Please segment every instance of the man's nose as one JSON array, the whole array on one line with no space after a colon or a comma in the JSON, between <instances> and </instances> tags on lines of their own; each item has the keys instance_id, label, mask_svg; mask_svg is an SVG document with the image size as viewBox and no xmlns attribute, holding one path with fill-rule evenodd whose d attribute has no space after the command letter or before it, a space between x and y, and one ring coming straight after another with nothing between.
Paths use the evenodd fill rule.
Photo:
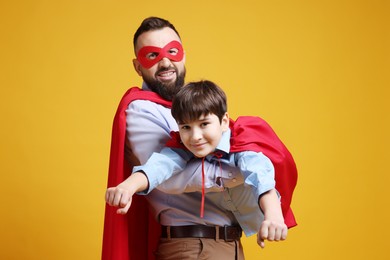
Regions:
<instances>
[{"instance_id":1,"label":"man's nose","mask_svg":"<svg viewBox=\"0 0 390 260\"><path fill-rule=\"evenodd\" d=\"M170 60L166 57L162 58L159 62L159 67L162 68L162 67L167 68L171 66L172 64L171 60Z\"/></svg>"}]
</instances>

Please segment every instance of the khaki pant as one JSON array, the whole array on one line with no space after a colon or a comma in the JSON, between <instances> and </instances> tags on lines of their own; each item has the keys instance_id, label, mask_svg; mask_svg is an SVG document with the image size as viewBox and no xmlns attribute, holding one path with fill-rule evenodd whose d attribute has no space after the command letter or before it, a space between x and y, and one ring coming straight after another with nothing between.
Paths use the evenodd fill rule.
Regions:
<instances>
[{"instance_id":1,"label":"khaki pant","mask_svg":"<svg viewBox=\"0 0 390 260\"><path fill-rule=\"evenodd\" d=\"M171 238L173 239L162 238L156 253L156 259L159 260L244 260L243 248L240 241L225 242L224 240L207 239L201 238Z\"/></svg>"}]
</instances>

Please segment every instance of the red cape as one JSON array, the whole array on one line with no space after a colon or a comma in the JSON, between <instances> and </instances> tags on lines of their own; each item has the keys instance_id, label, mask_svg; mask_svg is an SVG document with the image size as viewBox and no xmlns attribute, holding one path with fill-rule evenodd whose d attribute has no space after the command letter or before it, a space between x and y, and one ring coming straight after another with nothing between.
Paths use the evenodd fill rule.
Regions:
<instances>
[{"instance_id":1,"label":"red cape","mask_svg":"<svg viewBox=\"0 0 390 260\"><path fill-rule=\"evenodd\" d=\"M148 204L143 196L134 195L131 207L129 211L126 215L118 215L116 212L117 208L106 205L105 214L102 253L102 260L138 260L155 259L153 253L157 247L160 235L160 226L149 212ZM171 108L171 102L167 101L163 99L155 93L150 91L143 91L137 87L132 87L124 95L119 105L113 122L108 182L107 187L113 187L124 181L130 175L133 165L129 165L124 156L125 147L126 125L126 115L125 111L130 103L135 100L148 100Z\"/></svg>"},{"instance_id":2,"label":"red cape","mask_svg":"<svg viewBox=\"0 0 390 260\"><path fill-rule=\"evenodd\" d=\"M230 152L250 151L261 152L271 160L274 166L275 172L276 189L277 189L281 196L281 205L285 223L290 228L297 225L294 215L290 207L294 189L297 183L297 169L293 157L286 147L278 137L269 124L261 118L252 116L243 116L236 119L235 123L232 119L230 122L230 127L232 131Z\"/></svg>"},{"instance_id":3,"label":"red cape","mask_svg":"<svg viewBox=\"0 0 390 260\"><path fill-rule=\"evenodd\" d=\"M258 117L250 116L241 116L235 121L230 119L231 138L230 141L230 153L248 151L261 152L271 160L275 169L275 174L276 188L281 196L281 205L285 223L290 228L297 225L296 221L290 206L293 194L297 181L297 169L295 163L291 154L272 129L264 120ZM172 139L167 142L167 146L185 149L187 148L181 143L179 132L172 132L171 135Z\"/></svg>"},{"instance_id":4,"label":"red cape","mask_svg":"<svg viewBox=\"0 0 390 260\"><path fill-rule=\"evenodd\" d=\"M157 247L160 235L160 226L150 213L144 196L134 195L130 211L125 215L118 215L115 207L106 205L105 214L102 253L102 260L150 260L155 259L153 253ZM255 117L240 117L234 124L231 143L231 153L246 150L261 151L274 162L276 176L276 187L282 195L282 207L287 226L291 227L296 225L293 214L289 206L296 183L297 175L295 164L291 155L267 123L262 119ZM135 100L148 100L171 108L171 102L164 100L154 92L141 90L137 87L133 87L125 93L119 105L113 122L108 181L107 188L116 186L127 178L131 172L132 165L126 162L124 155L126 132L126 115L125 111L130 103ZM254 131L249 131L251 124ZM231 121L231 128L234 122ZM256 120L248 120L251 118Z\"/></svg>"}]
</instances>

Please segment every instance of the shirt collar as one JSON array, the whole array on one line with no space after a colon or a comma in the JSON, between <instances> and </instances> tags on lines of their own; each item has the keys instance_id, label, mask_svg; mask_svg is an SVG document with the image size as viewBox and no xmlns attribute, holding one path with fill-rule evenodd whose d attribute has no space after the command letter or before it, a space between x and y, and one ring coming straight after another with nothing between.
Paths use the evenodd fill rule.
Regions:
<instances>
[{"instance_id":1,"label":"shirt collar","mask_svg":"<svg viewBox=\"0 0 390 260\"><path fill-rule=\"evenodd\" d=\"M151 91L151 90L145 82L143 82L142 85L142 89L144 90Z\"/></svg>"},{"instance_id":2,"label":"shirt collar","mask_svg":"<svg viewBox=\"0 0 390 260\"><path fill-rule=\"evenodd\" d=\"M223 131L221 139L219 143L216 148L216 151L221 151L227 154L230 150L230 143L231 131L229 127L224 133Z\"/></svg>"}]
</instances>

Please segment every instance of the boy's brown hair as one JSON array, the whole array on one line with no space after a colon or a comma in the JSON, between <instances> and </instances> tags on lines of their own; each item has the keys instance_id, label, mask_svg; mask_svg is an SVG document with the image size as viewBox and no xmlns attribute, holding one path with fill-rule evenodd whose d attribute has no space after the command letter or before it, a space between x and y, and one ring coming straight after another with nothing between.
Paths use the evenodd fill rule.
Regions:
<instances>
[{"instance_id":1,"label":"boy's brown hair","mask_svg":"<svg viewBox=\"0 0 390 260\"><path fill-rule=\"evenodd\" d=\"M206 80L195 82L191 82L182 87L178 93L175 96L173 100L171 112L178 124L188 123L197 120L202 116L205 116L211 114L215 114L219 118L220 122L227 111L227 100L226 95L222 89L213 82Z\"/></svg>"}]
</instances>

